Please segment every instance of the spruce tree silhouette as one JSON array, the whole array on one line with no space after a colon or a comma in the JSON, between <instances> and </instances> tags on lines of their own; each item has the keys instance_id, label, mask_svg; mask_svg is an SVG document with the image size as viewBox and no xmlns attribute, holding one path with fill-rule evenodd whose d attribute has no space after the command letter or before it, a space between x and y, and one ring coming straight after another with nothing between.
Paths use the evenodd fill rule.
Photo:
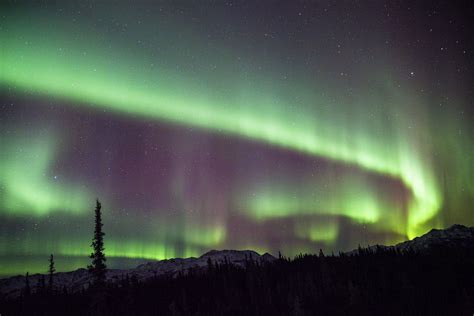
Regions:
<instances>
[{"instance_id":1,"label":"spruce tree silhouette","mask_svg":"<svg viewBox=\"0 0 474 316\"><path fill-rule=\"evenodd\" d=\"M319 254L319 258L324 258L325 257L324 253L322 249L320 249Z\"/></svg>"},{"instance_id":2,"label":"spruce tree silhouette","mask_svg":"<svg viewBox=\"0 0 474 316\"><path fill-rule=\"evenodd\" d=\"M54 274L56 270L55 269L54 257L53 254L51 254L49 260L49 267L48 271L49 275L49 288L50 292L53 292L54 288L53 279L53 274Z\"/></svg>"},{"instance_id":3,"label":"spruce tree silhouette","mask_svg":"<svg viewBox=\"0 0 474 316\"><path fill-rule=\"evenodd\" d=\"M106 266L105 262L106 260L104 252L104 237L105 233L102 231L103 223L102 225L101 208L101 204L98 199L96 202L95 217L95 227L93 240L91 246L94 249L90 256L92 260L92 264L88 266L89 271L93 276L93 285L96 287L102 287L105 285L106 273Z\"/></svg>"},{"instance_id":4,"label":"spruce tree silhouette","mask_svg":"<svg viewBox=\"0 0 474 316\"><path fill-rule=\"evenodd\" d=\"M25 297L30 295L31 293L29 278L29 272L26 272L25 279L25 284L24 291L23 293Z\"/></svg>"}]
</instances>

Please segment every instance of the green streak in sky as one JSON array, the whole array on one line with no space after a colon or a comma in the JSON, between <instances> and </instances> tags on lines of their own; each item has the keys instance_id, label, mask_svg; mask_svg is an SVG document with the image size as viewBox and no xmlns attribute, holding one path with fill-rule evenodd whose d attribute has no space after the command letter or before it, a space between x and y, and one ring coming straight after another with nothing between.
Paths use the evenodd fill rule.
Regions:
<instances>
[{"instance_id":1,"label":"green streak in sky","mask_svg":"<svg viewBox=\"0 0 474 316\"><path fill-rule=\"evenodd\" d=\"M382 219L386 213L399 213L400 209L384 201L383 195L375 191L362 179L348 175L341 181L323 178L327 181L312 181L304 184L303 188L294 184L278 187L266 185L261 189L255 188L256 195L245 194L248 198L243 200L242 209L255 219L262 220L278 217L291 217L301 215L342 215L350 218L360 223L375 223Z\"/></svg>"},{"instance_id":2,"label":"green streak in sky","mask_svg":"<svg viewBox=\"0 0 474 316\"><path fill-rule=\"evenodd\" d=\"M0 184L3 189L0 193L0 209L14 215L24 214L45 215L51 212L68 212L77 214L86 211L90 206L90 202L94 198L84 188L67 183L65 179L55 180L49 169L57 150L54 138L50 135L32 138L25 136L10 138L0 137L2 148L0 152Z\"/></svg>"},{"instance_id":3,"label":"green streak in sky","mask_svg":"<svg viewBox=\"0 0 474 316\"><path fill-rule=\"evenodd\" d=\"M186 257L199 256L200 254L198 249L187 246L183 252L178 253L173 245L169 245L159 240L154 243L140 241L128 240L126 241L115 242L113 241L108 243L109 245L106 249L107 256L112 257L135 258L158 260L180 257ZM91 252L90 248L82 240L77 242L69 242L59 245L57 252L67 256L83 256L87 257Z\"/></svg>"},{"instance_id":4,"label":"green streak in sky","mask_svg":"<svg viewBox=\"0 0 474 316\"><path fill-rule=\"evenodd\" d=\"M327 222L322 222L318 221L313 222L303 221L305 222L298 223L295 228L295 235L303 239L307 239L313 242L324 242L327 244L331 244L337 239L339 231L339 227L337 222L333 221Z\"/></svg>"},{"instance_id":5,"label":"green streak in sky","mask_svg":"<svg viewBox=\"0 0 474 316\"><path fill-rule=\"evenodd\" d=\"M351 106L338 105L327 98L309 91L303 91L301 100L306 103L296 111L292 100L278 97L277 88L269 89L264 85L258 85L259 78L251 78L233 91L214 90L213 86L190 78L180 76L158 61L153 69L138 56L125 57L115 53L100 49L101 45L92 39L72 39L50 29L35 28L23 29L21 25L14 24L0 32L2 47L0 66L0 85L8 89L61 98L68 101L64 104L78 107L112 111L126 115L197 127L224 134L233 135L310 155L357 166L368 171L400 179L411 192L412 198L408 207L407 234L411 238L427 229L422 225L436 215L442 203L436 177L429 162L417 146L423 139L390 125L378 124L364 114L354 117L352 108L364 107L364 102L372 102L371 96ZM361 198L348 198L329 212L335 212L368 222L378 221L380 210L371 197L365 198L364 192ZM273 217L296 208L295 203L312 204L319 209L318 202L308 200L301 202L280 200L280 209L266 200L275 200L273 196L258 196L252 207L256 217ZM61 205L48 192L36 191L35 200L41 201L35 212L42 213ZM13 190L26 204L27 194L35 192L34 188L23 189L24 183L12 183ZM408 99L395 97L391 101L374 100L388 111ZM221 72L222 82L231 82L232 74ZM7 209L14 208L7 202ZM44 162L38 169L44 169Z\"/></svg>"}]
</instances>

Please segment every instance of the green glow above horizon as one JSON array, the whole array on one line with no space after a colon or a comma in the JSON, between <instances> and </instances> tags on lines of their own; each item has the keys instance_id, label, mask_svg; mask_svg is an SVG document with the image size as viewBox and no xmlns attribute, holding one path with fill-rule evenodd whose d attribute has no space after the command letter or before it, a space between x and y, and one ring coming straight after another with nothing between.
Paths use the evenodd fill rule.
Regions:
<instances>
[{"instance_id":1,"label":"green glow above horizon","mask_svg":"<svg viewBox=\"0 0 474 316\"><path fill-rule=\"evenodd\" d=\"M106 233L105 237L106 243L105 251L108 258L115 262L120 259L134 259L161 260L182 257L199 257L203 252L220 246L225 236L225 231L223 227L218 225L209 226L198 225L191 223L182 233L175 228L180 224L156 220L152 221L136 221L141 230L149 232L147 236L127 233L123 222L114 227L112 218L115 216L108 206L103 211ZM21 234L21 238L14 243L8 240L6 233L0 231L0 254L8 254L8 258L5 262L12 261L11 265L0 264L0 275L24 274L27 270L31 273L44 273L44 267L39 259L35 259L33 264L27 265L23 263L22 257L47 258L46 254L52 253L63 258L57 261L60 265L57 271L66 271L80 267L84 267L89 260L92 222L87 226L90 217L80 215L75 219L79 227L74 227L74 221L68 221L68 225L73 225L69 229L67 236L59 235L57 231L49 230L47 223L49 219L44 219L38 231L26 231ZM61 214L57 213L50 216L58 216ZM132 263L129 267L136 266ZM73 264L67 263L72 260Z\"/></svg>"}]
</instances>

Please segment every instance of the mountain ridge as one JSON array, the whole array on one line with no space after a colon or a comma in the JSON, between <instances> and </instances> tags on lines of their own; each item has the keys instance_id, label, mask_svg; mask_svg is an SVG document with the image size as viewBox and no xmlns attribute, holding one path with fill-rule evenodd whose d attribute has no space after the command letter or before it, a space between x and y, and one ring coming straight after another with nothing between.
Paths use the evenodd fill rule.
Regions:
<instances>
[{"instance_id":1,"label":"mountain ridge","mask_svg":"<svg viewBox=\"0 0 474 316\"><path fill-rule=\"evenodd\" d=\"M378 248L387 249L393 249L402 252L407 252L409 251L424 254L429 254L440 251L456 250L465 250L474 251L474 227L469 227L459 224L455 224L445 229L432 229L427 233L409 240L401 242L397 244L389 246L383 245L378 245L368 246L367 249L374 250ZM345 253L350 255L358 253L360 249L355 249Z\"/></svg>"}]
</instances>

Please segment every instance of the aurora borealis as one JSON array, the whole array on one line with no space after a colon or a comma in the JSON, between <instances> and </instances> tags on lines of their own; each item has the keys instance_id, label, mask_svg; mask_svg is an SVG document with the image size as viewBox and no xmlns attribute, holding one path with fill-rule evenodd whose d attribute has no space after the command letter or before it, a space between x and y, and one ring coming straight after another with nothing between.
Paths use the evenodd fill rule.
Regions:
<instances>
[{"instance_id":1,"label":"aurora borealis","mask_svg":"<svg viewBox=\"0 0 474 316\"><path fill-rule=\"evenodd\" d=\"M321 1L292 3L211 2L193 1L176 3L170 2L96 3L12 3L1 6L0 27L0 275L43 271L49 254L54 252L60 271L84 266L88 261L95 198L103 203L106 251L112 266L127 266L143 259L197 256L210 249L234 248L293 255L302 252L337 251L355 248L358 244L395 243L453 223L474 225L472 209L474 194L472 83L473 57L472 12L461 4L385 2L362 3Z\"/></svg>"}]
</instances>

